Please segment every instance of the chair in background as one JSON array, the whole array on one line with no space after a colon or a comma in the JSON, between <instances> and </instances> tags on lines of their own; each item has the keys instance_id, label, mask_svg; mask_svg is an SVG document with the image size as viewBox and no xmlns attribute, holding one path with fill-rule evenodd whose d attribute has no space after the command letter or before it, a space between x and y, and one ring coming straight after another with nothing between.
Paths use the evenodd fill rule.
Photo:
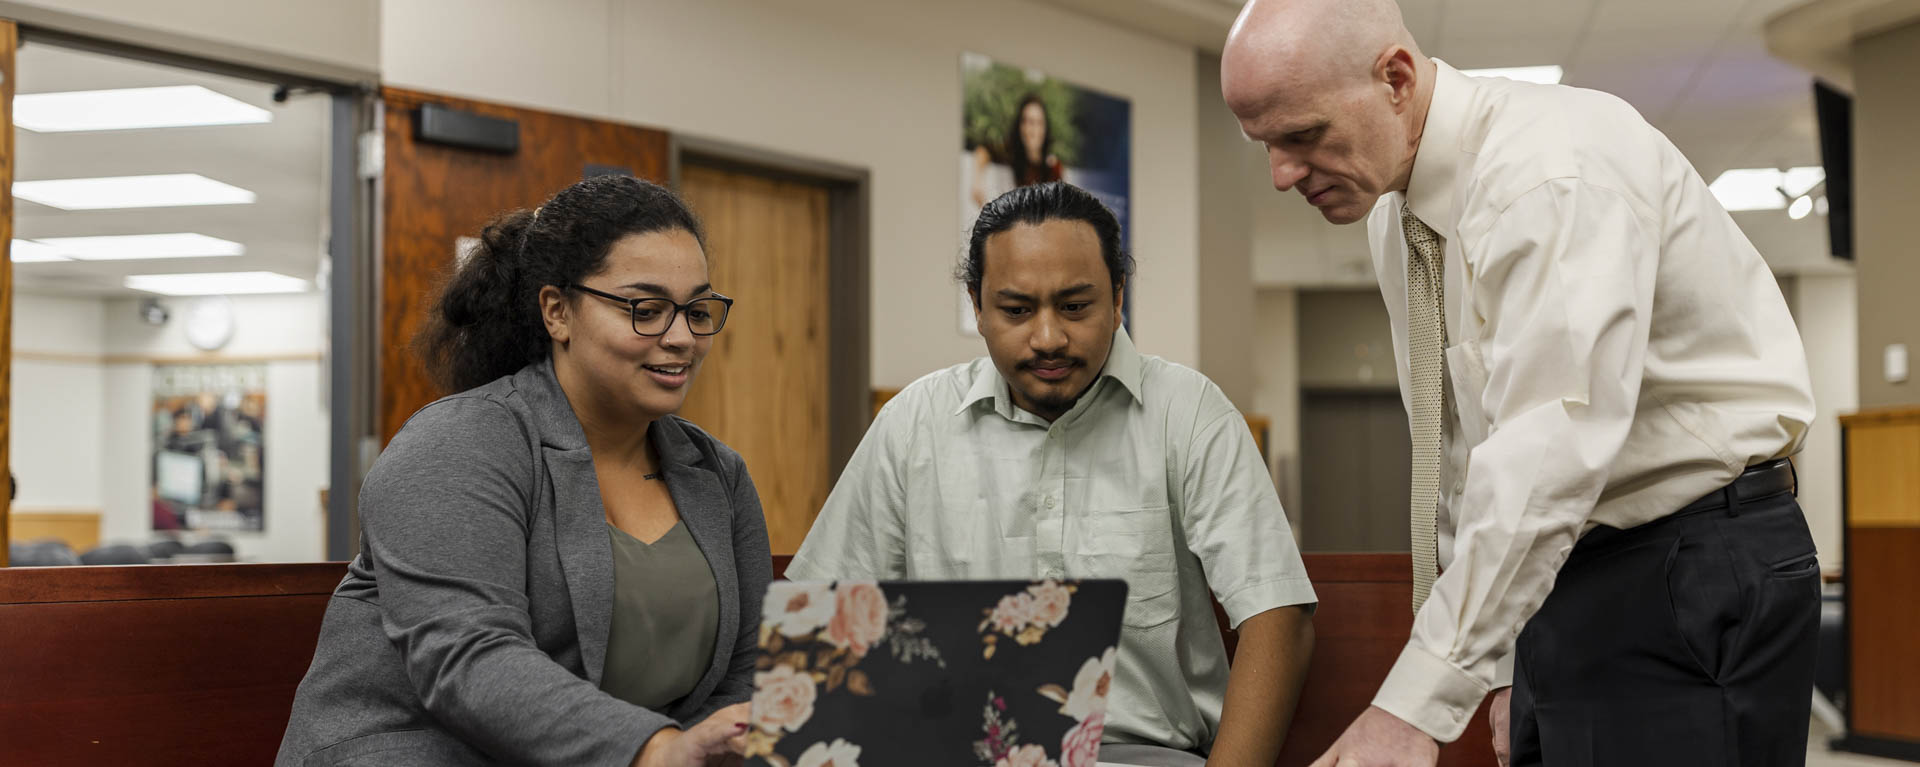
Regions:
<instances>
[{"instance_id":1,"label":"chair in background","mask_svg":"<svg viewBox=\"0 0 1920 767\"><path fill-rule=\"evenodd\" d=\"M148 554L143 548L127 544L110 544L97 547L80 555L80 563L87 565L126 565L147 564L151 561Z\"/></svg>"},{"instance_id":2,"label":"chair in background","mask_svg":"<svg viewBox=\"0 0 1920 767\"><path fill-rule=\"evenodd\" d=\"M38 567L73 566L82 564L79 558L64 542L55 540L39 540L24 542L10 542L9 547L9 555L10 565L14 567Z\"/></svg>"},{"instance_id":3,"label":"chair in background","mask_svg":"<svg viewBox=\"0 0 1920 767\"><path fill-rule=\"evenodd\" d=\"M158 560L170 558L182 552L185 548L185 544L173 539L163 539L147 544L146 549L151 560Z\"/></svg>"},{"instance_id":4,"label":"chair in background","mask_svg":"<svg viewBox=\"0 0 1920 767\"><path fill-rule=\"evenodd\" d=\"M194 543L186 546L179 553L195 555L233 555L235 550L231 543L223 540L214 539Z\"/></svg>"}]
</instances>

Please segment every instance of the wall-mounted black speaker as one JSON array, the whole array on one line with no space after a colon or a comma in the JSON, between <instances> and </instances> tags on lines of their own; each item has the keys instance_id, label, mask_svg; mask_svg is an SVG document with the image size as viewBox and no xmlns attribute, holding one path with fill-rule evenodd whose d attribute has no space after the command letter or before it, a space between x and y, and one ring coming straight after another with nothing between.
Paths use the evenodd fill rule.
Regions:
<instances>
[{"instance_id":1,"label":"wall-mounted black speaker","mask_svg":"<svg viewBox=\"0 0 1920 767\"><path fill-rule=\"evenodd\" d=\"M1816 80L1814 84L1814 100L1822 162L1825 172L1825 195L1828 201L1828 221L1831 254L1836 258L1853 259L1852 181L1853 169L1851 119L1851 99L1847 94Z\"/></svg>"},{"instance_id":2,"label":"wall-mounted black speaker","mask_svg":"<svg viewBox=\"0 0 1920 767\"><path fill-rule=\"evenodd\" d=\"M516 152L519 145L517 121L490 117L462 111L444 105L428 103L417 109L415 139L419 141L482 151L509 154Z\"/></svg>"}]
</instances>

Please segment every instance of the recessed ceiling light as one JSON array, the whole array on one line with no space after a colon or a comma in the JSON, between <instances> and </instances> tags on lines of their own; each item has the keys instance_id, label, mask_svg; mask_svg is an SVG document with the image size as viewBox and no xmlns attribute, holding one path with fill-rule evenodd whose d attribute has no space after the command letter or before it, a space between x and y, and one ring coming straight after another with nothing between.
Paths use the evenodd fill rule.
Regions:
<instances>
[{"instance_id":1,"label":"recessed ceiling light","mask_svg":"<svg viewBox=\"0 0 1920 767\"><path fill-rule=\"evenodd\" d=\"M132 289L172 296L205 295L222 295L306 292L309 288L309 281L273 272L229 272L224 273L166 274L134 275L125 278L123 286Z\"/></svg>"},{"instance_id":2,"label":"recessed ceiling light","mask_svg":"<svg viewBox=\"0 0 1920 767\"><path fill-rule=\"evenodd\" d=\"M240 243L195 233L168 233L158 234L40 238L35 241L65 258L84 261L129 260L171 258L237 256L245 254L245 247Z\"/></svg>"},{"instance_id":3,"label":"recessed ceiling light","mask_svg":"<svg viewBox=\"0 0 1920 767\"><path fill-rule=\"evenodd\" d=\"M87 210L239 204L252 204L257 197L253 192L196 174L167 174L161 175L85 178L15 182L12 186L14 197L64 210Z\"/></svg>"},{"instance_id":4,"label":"recessed ceiling light","mask_svg":"<svg viewBox=\"0 0 1920 767\"><path fill-rule=\"evenodd\" d=\"M1790 219L1797 220L1804 218L1813 210L1814 206L1813 200L1809 197L1805 195L1801 195L1792 202L1789 207L1788 212Z\"/></svg>"},{"instance_id":5,"label":"recessed ceiling light","mask_svg":"<svg viewBox=\"0 0 1920 767\"><path fill-rule=\"evenodd\" d=\"M29 240L11 239L10 260L14 263L54 262L69 260L55 249Z\"/></svg>"},{"instance_id":6,"label":"recessed ceiling light","mask_svg":"<svg viewBox=\"0 0 1920 767\"><path fill-rule=\"evenodd\" d=\"M1709 185L1710 190L1723 207L1730 212L1783 209L1788 207L1790 196L1799 197L1824 180L1824 169L1817 166L1803 166L1783 170L1775 168L1742 168L1726 170Z\"/></svg>"},{"instance_id":7,"label":"recessed ceiling light","mask_svg":"<svg viewBox=\"0 0 1920 767\"><path fill-rule=\"evenodd\" d=\"M14 122L17 127L36 132L100 131L264 123L272 121L272 114L268 111L198 85L26 94L15 96Z\"/></svg>"},{"instance_id":8,"label":"recessed ceiling light","mask_svg":"<svg viewBox=\"0 0 1920 767\"><path fill-rule=\"evenodd\" d=\"M1562 67L1557 65L1492 68L1461 70L1462 74L1474 77L1500 77L1525 82L1544 84L1558 84L1562 79L1564 72Z\"/></svg>"}]
</instances>

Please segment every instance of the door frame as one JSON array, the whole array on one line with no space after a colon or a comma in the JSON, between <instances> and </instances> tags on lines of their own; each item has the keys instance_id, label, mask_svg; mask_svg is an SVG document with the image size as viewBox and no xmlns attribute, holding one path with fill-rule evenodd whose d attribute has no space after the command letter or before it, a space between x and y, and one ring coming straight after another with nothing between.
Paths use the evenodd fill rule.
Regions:
<instances>
[{"instance_id":1,"label":"door frame","mask_svg":"<svg viewBox=\"0 0 1920 767\"><path fill-rule=\"evenodd\" d=\"M673 189L681 188L681 170L686 164L826 187L829 194L829 295L823 298L828 302L829 374L828 386L829 486L836 483L871 422L870 227L870 172L863 168L724 141L670 132L668 176Z\"/></svg>"},{"instance_id":2,"label":"door frame","mask_svg":"<svg viewBox=\"0 0 1920 767\"><path fill-rule=\"evenodd\" d=\"M171 33L33 5L0 0L0 20L17 26L17 45L36 43L280 85L291 90L326 94L330 99L328 246L327 298L330 324L325 358L331 442L324 556L331 560L349 559L355 554L357 526L354 513L360 483L372 462L365 445L374 433L372 344L376 239L375 221L378 173L366 173L361 138L377 124L377 71ZM0 243L0 256L7 256L4 312L0 312L0 338L7 338L0 373L11 371L12 287L9 243ZM10 376L0 375L0 407L12 408ZM12 422L10 414L0 415L0 447L8 444ZM0 544L11 540L5 520L12 501L0 506ZM10 191L0 189L8 198L5 209L10 236L12 209ZM12 124L5 123L10 168L12 151ZM6 552L0 549L0 566L6 566Z\"/></svg>"}]
</instances>

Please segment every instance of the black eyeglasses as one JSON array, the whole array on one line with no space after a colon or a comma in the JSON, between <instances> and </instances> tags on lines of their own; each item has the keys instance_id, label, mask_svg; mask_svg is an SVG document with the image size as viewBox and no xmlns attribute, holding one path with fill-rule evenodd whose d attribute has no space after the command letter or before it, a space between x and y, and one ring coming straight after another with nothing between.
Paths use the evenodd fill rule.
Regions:
<instances>
[{"instance_id":1,"label":"black eyeglasses","mask_svg":"<svg viewBox=\"0 0 1920 767\"><path fill-rule=\"evenodd\" d=\"M633 330L640 336L653 337L665 334L680 314L685 314L689 331L696 336L711 336L717 334L724 326L734 299L718 294L692 300L682 305L666 298L629 298L593 289L580 284L572 284L570 288L628 306Z\"/></svg>"}]
</instances>

